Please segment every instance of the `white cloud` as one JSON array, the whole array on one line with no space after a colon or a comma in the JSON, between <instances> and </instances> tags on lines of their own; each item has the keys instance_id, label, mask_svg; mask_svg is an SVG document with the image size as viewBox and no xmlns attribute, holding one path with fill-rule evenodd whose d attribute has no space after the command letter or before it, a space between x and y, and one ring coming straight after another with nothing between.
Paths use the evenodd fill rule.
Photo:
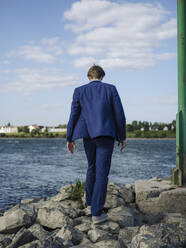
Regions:
<instances>
[{"instance_id":1,"label":"white cloud","mask_svg":"<svg viewBox=\"0 0 186 248\"><path fill-rule=\"evenodd\" d=\"M28 43L27 45L20 46L17 50L7 53L7 57L21 57L27 60L31 60L35 62L44 63L51 63L55 61L56 61L57 57L61 55L62 54L62 50L61 45L62 47L62 42L60 42L60 38L58 37L54 37L52 38L45 38L41 39L38 45L34 44L32 40L31 44L28 40L27 44Z\"/></svg>"},{"instance_id":2,"label":"white cloud","mask_svg":"<svg viewBox=\"0 0 186 248\"><path fill-rule=\"evenodd\" d=\"M58 37L54 37L50 38L42 38L41 40L41 44L45 45L49 45L52 46L58 44L58 43L60 40L60 38Z\"/></svg>"},{"instance_id":3,"label":"white cloud","mask_svg":"<svg viewBox=\"0 0 186 248\"><path fill-rule=\"evenodd\" d=\"M38 90L44 90L58 88L62 88L67 86L74 85L78 84L78 81L76 77L72 75L71 76L67 76L62 73L61 70L44 68L35 69L25 68L18 68L20 69L11 70L7 70L3 73L8 74L10 78L14 78L14 80L12 81L5 82L1 83L0 91L7 91L22 92L25 94L30 94Z\"/></svg>"},{"instance_id":4,"label":"white cloud","mask_svg":"<svg viewBox=\"0 0 186 248\"><path fill-rule=\"evenodd\" d=\"M90 61L97 61L98 64L101 64L105 67L127 69L141 69L154 66L159 59L170 59L176 55L168 51L160 52L158 48L161 47L161 43L171 38L176 37L177 30L176 19L171 17L171 13L168 11L160 4L144 3L116 2L112 2L108 0L96 0L92 1L86 0L82 0L72 4L72 8L64 13L64 18L67 22L66 29L71 30L76 36L69 50L69 54L77 56L79 58L74 60L74 64L78 67L85 67L90 65Z\"/></svg>"},{"instance_id":5,"label":"white cloud","mask_svg":"<svg viewBox=\"0 0 186 248\"><path fill-rule=\"evenodd\" d=\"M90 57L82 57L74 61L74 64L78 67L86 67L88 65L89 66L93 64L96 64L96 60L94 58Z\"/></svg>"}]
</instances>

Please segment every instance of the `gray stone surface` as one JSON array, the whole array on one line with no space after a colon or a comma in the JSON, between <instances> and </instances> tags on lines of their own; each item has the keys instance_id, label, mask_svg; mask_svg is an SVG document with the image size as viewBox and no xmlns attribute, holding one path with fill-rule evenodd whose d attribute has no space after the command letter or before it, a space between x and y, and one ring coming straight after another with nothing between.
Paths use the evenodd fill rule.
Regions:
<instances>
[{"instance_id":1,"label":"gray stone surface","mask_svg":"<svg viewBox=\"0 0 186 248\"><path fill-rule=\"evenodd\" d=\"M88 234L89 239L94 243L102 240L108 239L109 236L111 239L111 234L110 234L107 232L96 227L95 228L89 231Z\"/></svg>"},{"instance_id":2,"label":"gray stone surface","mask_svg":"<svg viewBox=\"0 0 186 248\"><path fill-rule=\"evenodd\" d=\"M118 237L119 240L122 245L123 243L123 246L128 246L131 242L133 237L136 236L139 231L140 228L137 226L133 227L127 227L120 229L120 231Z\"/></svg>"},{"instance_id":3,"label":"gray stone surface","mask_svg":"<svg viewBox=\"0 0 186 248\"><path fill-rule=\"evenodd\" d=\"M49 209L45 207L44 208L40 208L38 212L37 220L40 224L40 225L53 229L59 228L65 225L65 224L72 225L73 223L72 219L71 219L67 216L66 216L62 210L54 208Z\"/></svg>"},{"instance_id":4,"label":"gray stone surface","mask_svg":"<svg viewBox=\"0 0 186 248\"><path fill-rule=\"evenodd\" d=\"M162 220L160 221L163 223L168 223L166 224L171 223L179 223L184 221L185 220L182 214L180 213L165 213Z\"/></svg>"},{"instance_id":5,"label":"gray stone surface","mask_svg":"<svg viewBox=\"0 0 186 248\"><path fill-rule=\"evenodd\" d=\"M36 237L38 238L36 239L43 240L44 240L48 238L51 234L51 232L46 231L40 224L36 223L34 224L27 229Z\"/></svg>"},{"instance_id":6,"label":"gray stone surface","mask_svg":"<svg viewBox=\"0 0 186 248\"><path fill-rule=\"evenodd\" d=\"M68 225L64 225L56 234L55 237L62 238L60 239L64 240L63 244L66 245L76 245L80 244L80 243L82 240L84 236L84 234L78 230Z\"/></svg>"},{"instance_id":7,"label":"gray stone surface","mask_svg":"<svg viewBox=\"0 0 186 248\"><path fill-rule=\"evenodd\" d=\"M122 205L126 205L124 199L114 194L112 194L108 193L106 197L106 199L104 207L109 209L114 208L115 208Z\"/></svg>"},{"instance_id":8,"label":"gray stone surface","mask_svg":"<svg viewBox=\"0 0 186 248\"><path fill-rule=\"evenodd\" d=\"M4 215L0 217L0 233L13 233L18 231L21 227L31 225L35 218L34 215L33 211L32 214L32 215L26 211L23 210L23 209L16 207L13 208L6 212L5 213Z\"/></svg>"},{"instance_id":9,"label":"gray stone surface","mask_svg":"<svg viewBox=\"0 0 186 248\"><path fill-rule=\"evenodd\" d=\"M16 234L12 240L12 242L6 247L9 248L16 248L28 243L29 243L37 239L31 232L24 227L22 227Z\"/></svg>"},{"instance_id":10,"label":"gray stone surface","mask_svg":"<svg viewBox=\"0 0 186 248\"><path fill-rule=\"evenodd\" d=\"M136 203L138 206L139 210L145 214L156 214L164 212L172 212L185 213L186 211L186 187L182 187L182 188L175 186L171 184L171 181L167 180L154 179L154 180L150 179L152 180L139 180L135 182Z\"/></svg>"},{"instance_id":11,"label":"gray stone surface","mask_svg":"<svg viewBox=\"0 0 186 248\"><path fill-rule=\"evenodd\" d=\"M0 217L0 248L14 248L18 247L25 248L66 248L70 247L83 248L109 247L116 248L186 248L186 221L185 200L186 196L185 191L185 187L181 188L171 185L169 180L154 178L150 180L139 180L133 184L122 186L112 182L108 184L108 192L105 206L108 211L109 220L99 224L93 225L91 214L84 208L79 208L76 201L69 200L64 191L64 187L62 187L60 192L55 196L39 199L29 199L21 200L21 202L3 213ZM70 187L67 184L66 188ZM85 201L85 194L83 198Z\"/></svg>"},{"instance_id":12,"label":"gray stone surface","mask_svg":"<svg viewBox=\"0 0 186 248\"><path fill-rule=\"evenodd\" d=\"M139 233L133 238L131 244L134 246L130 246L133 248L136 243L137 242L142 244L138 247L145 247L141 245L145 243L146 247L156 247L155 244L159 247L163 247L166 245L172 247L179 248L186 247L186 235L185 231L181 228L178 226L180 225L175 223L169 224L159 223L161 224L150 225L152 226L145 225L141 226ZM150 246L150 245L154 245L155 246Z\"/></svg>"},{"instance_id":13,"label":"gray stone surface","mask_svg":"<svg viewBox=\"0 0 186 248\"><path fill-rule=\"evenodd\" d=\"M96 245L93 247L98 248L123 248L119 245L121 244L116 240L110 239L108 240L100 241L94 244Z\"/></svg>"},{"instance_id":14,"label":"gray stone surface","mask_svg":"<svg viewBox=\"0 0 186 248\"><path fill-rule=\"evenodd\" d=\"M25 244L25 245L18 247L21 248L66 248L62 243L55 241L49 240L39 241L41 240L37 240L32 242L28 244Z\"/></svg>"},{"instance_id":15,"label":"gray stone surface","mask_svg":"<svg viewBox=\"0 0 186 248\"><path fill-rule=\"evenodd\" d=\"M101 229L99 230L103 230L110 233L111 234L118 234L120 229L119 224L115 223L117 222L109 221L105 221L105 222L98 224L94 225L96 224L92 224L91 227L93 230L95 227Z\"/></svg>"},{"instance_id":16,"label":"gray stone surface","mask_svg":"<svg viewBox=\"0 0 186 248\"><path fill-rule=\"evenodd\" d=\"M82 232L83 232L87 233L90 229L91 227L91 223L89 222L85 222L87 223L82 223L78 225L77 224L74 228Z\"/></svg>"},{"instance_id":17,"label":"gray stone surface","mask_svg":"<svg viewBox=\"0 0 186 248\"><path fill-rule=\"evenodd\" d=\"M110 220L111 220L118 223L121 228L124 227L129 226L133 226L134 224L134 217L131 212L127 207L123 206L119 206L119 207L111 209L111 211L110 209L108 213L109 219Z\"/></svg>"}]
</instances>

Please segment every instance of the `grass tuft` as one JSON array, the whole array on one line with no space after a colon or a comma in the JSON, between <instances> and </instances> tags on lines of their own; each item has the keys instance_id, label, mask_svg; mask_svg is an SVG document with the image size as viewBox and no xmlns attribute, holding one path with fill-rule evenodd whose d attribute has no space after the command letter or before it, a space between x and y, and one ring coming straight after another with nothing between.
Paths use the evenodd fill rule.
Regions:
<instances>
[{"instance_id":1,"label":"grass tuft","mask_svg":"<svg viewBox=\"0 0 186 248\"><path fill-rule=\"evenodd\" d=\"M72 185L71 183L70 187L65 189L65 191L67 194L70 200L77 201L78 201L81 207L83 207L83 202L82 198L85 192L85 181L82 182L78 179L77 178L75 185Z\"/></svg>"}]
</instances>

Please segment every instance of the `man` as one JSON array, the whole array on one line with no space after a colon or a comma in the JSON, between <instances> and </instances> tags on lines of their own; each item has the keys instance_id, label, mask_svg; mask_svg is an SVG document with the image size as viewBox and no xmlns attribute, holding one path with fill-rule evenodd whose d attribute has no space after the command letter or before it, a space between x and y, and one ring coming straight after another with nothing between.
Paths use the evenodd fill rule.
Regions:
<instances>
[{"instance_id":1,"label":"man","mask_svg":"<svg viewBox=\"0 0 186 248\"><path fill-rule=\"evenodd\" d=\"M86 201L85 205L91 209L93 224L100 223L108 219L108 215L104 211L104 206L106 198L108 179L111 163L111 159L114 146L114 141L118 140L118 147L121 143L121 152L124 148L126 143L126 119L120 97L115 86L107 83L103 83L102 80L105 75L104 71L99 65L94 65L89 70L87 74L90 82L84 85L78 87L74 90L70 116L67 128L67 148L71 154L76 146L74 141L79 138L83 138L83 142L86 155L88 162L88 167L86 177Z\"/></svg>"}]
</instances>

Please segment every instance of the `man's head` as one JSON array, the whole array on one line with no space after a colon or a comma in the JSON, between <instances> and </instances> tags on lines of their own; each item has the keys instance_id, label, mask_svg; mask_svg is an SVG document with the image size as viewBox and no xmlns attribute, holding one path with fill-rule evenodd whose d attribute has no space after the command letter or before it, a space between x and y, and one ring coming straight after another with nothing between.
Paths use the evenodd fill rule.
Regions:
<instances>
[{"instance_id":1,"label":"man's head","mask_svg":"<svg viewBox=\"0 0 186 248\"><path fill-rule=\"evenodd\" d=\"M101 69L103 68L97 65L93 65L88 71L87 76L89 79L90 80L92 80L97 79L102 80L105 75L105 73L103 69Z\"/></svg>"}]
</instances>

